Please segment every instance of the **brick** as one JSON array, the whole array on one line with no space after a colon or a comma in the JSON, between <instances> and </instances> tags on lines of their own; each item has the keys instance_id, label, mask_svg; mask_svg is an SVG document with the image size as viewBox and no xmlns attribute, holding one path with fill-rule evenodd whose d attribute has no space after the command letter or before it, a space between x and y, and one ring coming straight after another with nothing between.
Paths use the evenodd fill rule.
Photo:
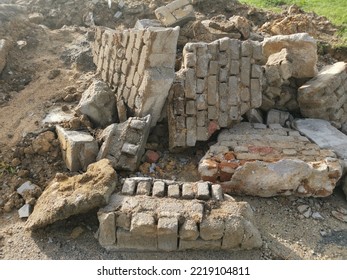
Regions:
<instances>
[{"instance_id":1,"label":"brick","mask_svg":"<svg viewBox=\"0 0 347 280\"><path fill-rule=\"evenodd\" d=\"M167 188L168 196L168 197L177 198L181 197L180 196L180 188L178 184L171 184L173 185L168 185L168 190Z\"/></svg>"},{"instance_id":2,"label":"brick","mask_svg":"<svg viewBox=\"0 0 347 280\"><path fill-rule=\"evenodd\" d=\"M177 250L178 238L178 222L177 218L172 218L162 217L158 219L158 224L157 228L158 232L158 249L166 251L172 251Z\"/></svg>"},{"instance_id":3,"label":"brick","mask_svg":"<svg viewBox=\"0 0 347 280\"><path fill-rule=\"evenodd\" d=\"M215 76L209 76L208 79L207 84L208 82L207 89L207 101L208 105L214 105L216 104L218 99L217 82L217 77Z\"/></svg>"},{"instance_id":4,"label":"brick","mask_svg":"<svg viewBox=\"0 0 347 280\"><path fill-rule=\"evenodd\" d=\"M99 227L99 233L98 238L100 245L105 246L114 245L116 242L116 230L115 219L115 215L112 211L111 213L98 213Z\"/></svg>"},{"instance_id":5,"label":"brick","mask_svg":"<svg viewBox=\"0 0 347 280\"><path fill-rule=\"evenodd\" d=\"M196 82L196 92L200 94L204 92L205 88L205 79L197 79Z\"/></svg>"},{"instance_id":6,"label":"brick","mask_svg":"<svg viewBox=\"0 0 347 280\"><path fill-rule=\"evenodd\" d=\"M151 182L147 181L140 181L139 183L138 181L136 193L138 195L145 195L149 196L151 194L152 186Z\"/></svg>"},{"instance_id":7,"label":"brick","mask_svg":"<svg viewBox=\"0 0 347 280\"><path fill-rule=\"evenodd\" d=\"M206 110L208 107L207 102L207 98L206 94L199 94L197 95L196 96L196 106L197 110L201 111L202 110Z\"/></svg>"},{"instance_id":8,"label":"brick","mask_svg":"<svg viewBox=\"0 0 347 280\"><path fill-rule=\"evenodd\" d=\"M196 76L199 78L203 78L208 76L208 70L209 58L207 52L207 47L205 46L203 47L198 47L197 50L197 55L196 72Z\"/></svg>"},{"instance_id":9,"label":"brick","mask_svg":"<svg viewBox=\"0 0 347 280\"><path fill-rule=\"evenodd\" d=\"M143 250L156 251L157 249L157 236L158 235L154 234L151 236L143 236L135 234L129 231L125 230L121 228L118 228L116 232L117 232L117 249L130 249Z\"/></svg>"},{"instance_id":10,"label":"brick","mask_svg":"<svg viewBox=\"0 0 347 280\"><path fill-rule=\"evenodd\" d=\"M152 195L158 197L163 197L165 194L165 183L160 181L155 181L157 182L154 182L152 191Z\"/></svg>"},{"instance_id":11,"label":"brick","mask_svg":"<svg viewBox=\"0 0 347 280\"><path fill-rule=\"evenodd\" d=\"M122 187L122 194L127 195L134 195L136 188L136 182L134 180L127 178L124 182L123 186Z\"/></svg>"},{"instance_id":12,"label":"brick","mask_svg":"<svg viewBox=\"0 0 347 280\"><path fill-rule=\"evenodd\" d=\"M187 199L191 199L195 198L195 189L193 184L189 183L184 183L182 186L182 198Z\"/></svg>"},{"instance_id":13,"label":"brick","mask_svg":"<svg viewBox=\"0 0 347 280\"><path fill-rule=\"evenodd\" d=\"M207 241L200 239L198 239L193 241L185 240L180 240L179 245L179 250L219 250L221 247L221 240L215 240Z\"/></svg>"},{"instance_id":14,"label":"brick","mask_svg":"<svg viewBox=\"0 0 347 280\"><path fill-rule=\"evenodd\" d=\"M209 188L209 184L206 182L202 183L197 183L197 199L206 200L208 200L210 197Z\"/></svg>"},{"instance_id":15,"label":"brick","mask_svg":"<svg viewBox=\"0 0 347 280\"><path fill-rule=\"evenodd\" d=\"M186 104L186 114L189 115L196 115L196 110L195 101L187 101Z\"/></svg>"},{"instance_id":16,"label":"brick","mask_svg":"<svg viewBox=\"0 0 347 280\"><path fill-rule=\"evenodd\" d=\"M200 237L204 240L208 241L209 240L218 240L222 238L224 233L224 222L223 220L219 218L209 217L205 217L201 223L200 224Z\"/></svg>"},{"instance_id":17,"label":"brick","mask_svg":"<svg viewBox=\"0 0 347 280\"><path fill-rule=\"evenodd\" d=\"M214 120L218 119L218 112L216 107L214 106L208 106L208 119L210 120Z\"/></svg>"},{"instance_id":18,"label":"brick","mask_svg":"<svg viewBox=\"0 0 347 280\"><path fill-rule=\"evenodd\" d=\"M187 69L186 73L185 86L185 97L191 99L195 99L196 93L196 85L195 70L193 69Z\"/></svg>"},{"instance_id":19,"label":"brick","mask_svg":"<svg viewBox=\"0 0 347 280\"><path fill-rule=\"evenodd\" d=\"M213 184L211 187L212 195L212 199L220 201L224 200L223 199L223 191L221 185L217 184Z\"/></svg>"},{"instance_id":20,"label":"brick","mask_svg":"<svg viewBox=\"0 0 347 280\"><path fill-rule=\"evenodd\" d=\"M156 224L153 215L149 213L141 212L133 215L131 223L130 233L141 236L149 236L156 235L157 231Z\"/></svg>"},{"instance_id":21,"label":"brick","mask_svg":"<svg viewBox=\"0 0 347 280\"><path fill-rule=\"evenodd\" d=\"M196 118L194 117L188 117L187 120L187 146L195 146L196 140L197 140L196 131L196 126L197 128L196 122Z\"/></svg>"},{"instance_id":22,"label":"brick","mask_svg":"<svg viewBox=\"0 0 347 280\"><path fill-rule=\"evenodd\" d=\"M250 58L246 57L242 57L241 60L241 73L240 80L243 85L248 86L250 85L250 73L251 69Z\"/></svg>"},{"instance_id":23,"label":"brick","mask_svg":"<svg viewBox=\"0 0 347 280\"><path fill-rule=\"evenodd\" d=\"M192 241L196 240L199 236L199 233L197 225L195 221L188 219L186 219L181 227L179 231L179 236L181 240L187 240Z\"/></svg>"},{"instance_id":24,"label":"brick","mask_svg":"<svg viewBox=\"0 0 347 280\"><path fill-rule=\"evenodd\" d=\"M197 114L197 126L203 127L207 125L207 111L198 111Z\"/></svg>"}]
</instances>

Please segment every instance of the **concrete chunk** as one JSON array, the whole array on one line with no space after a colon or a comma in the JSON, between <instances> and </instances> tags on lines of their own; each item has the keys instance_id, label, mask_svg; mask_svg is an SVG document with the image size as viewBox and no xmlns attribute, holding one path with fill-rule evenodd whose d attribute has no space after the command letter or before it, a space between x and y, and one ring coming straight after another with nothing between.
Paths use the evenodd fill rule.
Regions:
<instances>
[{"instance_id":1,"label":"concrete chunk","mask_svg":"<svg viewBox=\"0 0 347 280\"><path fill-rule=\"evenodd\" d=\"M79 103L76 108L76 112L87 115L93 123L97 126L104 127L114 122L115 122L116 112L115 102L116 102L114 94L105 82L98 80L94 80L93 82L85 92L83 92L82 97Z\"/></svg>"},{"instance_id":2,"label":"concrete chunk","mask_svg":"<svg viewBox=\"0 0 347 280\"><path fill-rule=\"evenodd\" d=\"M116 243L116 228L115 215L112 211L111 213L98 213L99 227L99 233L98 237L99 243L103 246L107 246L112 245Z\"/></svg>"}]
</instances>

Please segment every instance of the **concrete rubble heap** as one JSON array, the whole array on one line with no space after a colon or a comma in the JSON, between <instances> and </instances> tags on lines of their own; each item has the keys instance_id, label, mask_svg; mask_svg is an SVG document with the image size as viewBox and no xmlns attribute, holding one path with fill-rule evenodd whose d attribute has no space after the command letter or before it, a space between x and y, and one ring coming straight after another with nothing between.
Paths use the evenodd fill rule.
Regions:
<instances>
[{"instance_id":1,"label":"concrete rubble heap","mask_svg":"<svg viewBox=\"0 0 347 280\"><path fill-rule=\"evenodd\" d=\"M263 100L261 108L266 112L272 108L284 110L299 111L299 105L297 101L297 89L302 79L308 79L314 77L317 73L317 45L315 40L306 33L299 33L291 35L282 35L265 38L263 44L263 51L265 58L266 65L264 67L266 80L265 87L263 91Z\"/></svg>"},{"instance_id":2,"label":"concrete rubble heap","mask_svg":"<svg viewBox=\"0 0 347 280\"><path fill-rule=\"evenodd\" d=\"M326 120L332 122L340 128L343 124L347 123L347 64L344 62L338 62L336 63L325 67L319 72L317 76L309 81L298 89L298 101L300 105L300 110L303 116L310 118L317 118Z\"/></svg>"},{"instance_id":3,"label":"concrete rubble heap","mask_svg":"<svg viewBox=\"0 0 347 280\"><path fill-rule=\"evenodd\" d=\"M191 20L195 20L195 14L194 9L192 5L193 0L175 0L177 1L173 1L165 6L160 7L155 10L155 14L156 16L161 22L164 26L171 26L182 25Z\"/></svg>"},{"instance_id":4,"label":"concrete rubble heap","mask_svg":"<svg viewBox=\"0 0 347 280\"><path fill-rule=\"evenodd\" d=\"M97 66L97 72L101 74L102 79L108 83L116 92L118 115L120 122L124 121L130 116L136 116L143 117L150 114L152 118L152 127L156 124L159 119L171 85L174 79L174 69L176 54L177 41L179 33L179 27L172 28L154 27L149 27L145 29L131 29L123 31L112 30L107 28L97 27L95 39L93 47L93 56L94 62Z\"/></svg>"},{"instance_id":5,"label":"concrete rubble heap","mask_svg":"<svg viewBox=\"0 0 347 280\"><path fill-rule=\"evenodd\" d=\"M254 225L253 211L247 202L236 202L232 200L224 200L220 185L211 185L207 182L185 183L175 181L155 180L148 178L136 177L125 179L120 193L113 194L108 205L98 212L99 224L98 239L101 245L109 250L122 250L126 249L160 251L169 251L195 249L207 250L214 249L249 249L261 247L262 242L259 232Z\"/></svg>"},{"instance_id":6,"label":"concrete rubble heap","mask_svg":"<svg viewBox=\"0 0 347 280\"><path fill-rule=\"evenodd\" d=\"M100 149L97 159L107 158L112 162L112 166L116 169L132 171L136 170L145 151L145 144L146 144L150 129L151 119L150 115L143 118L130 117L126 122L118 124L113 124L107 127L103 132L101 136L102 140L104 141Z\"/></svg>"},{"instance_id":7,"label":"concrete rubble heap","mask_svg":"<svg viewBox=\"0 0 347 280\"><path fill-rule=\"evenodd\" d=\"M211 147L207 154L200 160L199 171L203 180L214 182L220 181L224 191L231 193L253 195L267 197L278 195L289 195L323 197L331 195L336 184L342 175L343 163L337 159L335 153L326 149L320 149L318 145L312 143L305 137L300 135L297 131L281 127L278 123L267 126L262 124L241 123L228 130L224 130L219 134L217 143Z\"/></svg>"},{"instance_id":8,"label":"concrete rubble heap","mask_svg":"<svg viewBox=\"0 0 347 280\"><path fill-rule=\"evenodd\" d=\"M261 90L262 84L262 69L259 63L263 59L261 44L250 40L242 42L236 39L224 38L210 43L187 43L183 50L183 64L170 91L168 106L169 139L170 148L195 146L196 141L206 141L217 130L224 127L230 127L232 123L240 122L242 115L252 108L260 107L262 100Z\"/></svg>"}]
</instances>

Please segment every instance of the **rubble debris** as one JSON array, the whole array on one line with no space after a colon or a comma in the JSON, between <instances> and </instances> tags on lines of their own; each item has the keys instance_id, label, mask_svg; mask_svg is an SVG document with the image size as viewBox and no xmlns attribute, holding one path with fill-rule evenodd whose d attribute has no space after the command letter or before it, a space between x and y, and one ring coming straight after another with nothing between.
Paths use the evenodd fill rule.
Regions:
<instances>
[{"instance_id":1,"label":"rubble debris","mask_svg":"<svg viewBox=\"0 0 347 280\"><path fill-rule=\"evenodd\" d=\"M262 244L261 236L255 225L252 209L247 202L236 202L222 199L218 201L213 200L213 189L221 189L219 185L212 185L208 183L187 183L138 177L125 179L121 192L112 195L109 204L98 211L99 224L98 239L100 244L108 250L139 250L162 251L213 249L222 250L259 248ZM179 189L182 195L174 198L169 196L169 190L172 186ZM208 196L198 197L199 184L202 189L207 190ZM149 186L145 192L139 192L143 185ZM191 192L192 196L183 196L183 192ZM208 203L210 211L206 211Z\"/></svg>"},{"instance_id":2,"label":"rubble debris","mask_svg":"<svg viewBox=\"0 0 347 280\"><path fill-rule=\"evenodd\" d=\"M267 125L274 124L279 124L284 127L290 127L291 124L294 119L292 115L288 112L278 110L274 109L271 109L267 114L266 123Z\"/></svg>"},{"instance_id":3,"label":"rubble debris","mask_svg":"<svg viewBox=\"0 0 347 280\"><path fill-rule=\"evenodd\" d=\"M134 116L143 117L150 114L152 118L151 126L154 126L160 118L162 110L175 75L174 70L176 55L176 49L179 32L179 27L172 28L154 27L149 27L145 29L133 29L122 31L124 32L97 27L93 51L94 62L97 66L97 72L101 74L101 78L108 83L111 88L115 89L116 93L117 107L120 121L125 121L127 117Z\"/></svg>"},{"instance_id":4,"label":"rubble debris","mask_svg":"<svg viewBox=\"0 0 347 280\"><path fill-rule=\"evenodd\" d=\"M57 125L56 130L60 144L61 149L64 161L68 169L72 171L86 170L89 164L95 162L97 156L99 151L98 142L89 133L80 131L75 131L67 130L61 126Z\"/></svg>"},{"instance_id":5,"label":"rubble debris","mask_svg":"<svg viewBox=\"0 0 347 280\"><path fill-rule=\"evenodd\" d=\"M318 58L317 55L317 44L314 38L313 38L306 33L298 33L291 35L279 35L270 37L264 39L263 46L263 54L267 60L271 55L279 52L285 48L290 55L291 65L291 72L292 77L297 78L311 78L317 75L317 66L316 66Z\"/></svg>"},{"instance_id":6,"label":"rubble debris","mask_svg":"<svg viewBox=\"0 0 347 280\"><path fill-rule=\"evenodd\" d=\"M298 101L300 106L300 110L303 116L310 118L315 118L327 120L333 123L340 128L343 124L347 122L347 96L346 92L347 86L347 67L345 62L338 62L332 65L324 67L318 74L318 75L309 81L298 89Z\"/></svg>"},{"instance_id":7,"label":"rubble debris","mask_svg":"<svg viewBox=\"0 0 347 280\"><path fill-rule=\"evenodd\" d=\"M250 22L244 17L237 15L235 15L231 17L230 16L229 20L241 34L242 35L242 39L245 40L249 39L252 28Z\"/></svg>"},{"instance_id":8,"label":"rubble debris","mask_svg":"<svg viewBox=\"0 0 347 280\"><path fill-rule=\"evenodd\" d=\"M185 24L187 22L195 19L195 14L194 9L192 5L191 6L192 2L191 0L176 0L171 2L165 6L160 7L155 10L155 14L157 18L163 25L168 27L177 26L181 26Z\"/></svg>"},{"instance_id":9,"label":"rubble debris","mask_svg":"<svg viewBox=\"0 0 347 280\"><path fill-rule=\"evenodd\" d=\"M221 128L226 127L241 120L241 116L252 108L258 108L261 104L262 98L261 89L262 75L261 66L256 64L263 59L261 46L258 42L248 41L241 42L235 39L224 38L210 43L187 43L183 50L183 64L181 69L176 75L176 79L170 91L168 106L169 140L170 149L195 146L196 141L207 141L213 133Z\"/></svg>"},{"instance_id":10,"label":"rubble debris","mask_svg":"<svg viewBox=\"0 0 347 280\"><path fill-rule=\"evenodd\" d=\"M105 128L101 136L102 140L104 141L97 156L97 160L104 158L108 158L111 162L113 167L117 170L122 170L135 171L139 165L141 159L145 151L145 146L149 134L151 122L151 116L149 115L143 118L130 117L126 122L118 124L113 124Z\"/></svg>"},{"instance_id":11,"label":"rubble debris","mask_svg":"<svg viewBox=\"0 0 347 280\"><path fill-rule=\"evenodd\" d=\"M64 111L59 107L52 110L52 111L48 113L42 121L43 124L58 124L63 122L67 122L74 118L74 112L70 111Z\"/></svg>"},{"instance_id":12,"label":"rubble debris","mask_svg":"<svg viewBox=\"0 0 347 280\"><path fill-rule=\"evenodd\" d=\"M329 149L333 151L339 158L343 159L347 159L347 136L337 129L331 125L328 121L319 119L296 119L292 124L293 128L297 130L319 146L322 149Z\"/></svg>"},{"instance_id":13,"label":"rubble debris","mask_svg":"<svg viewBox=\"0 0 347 280\"><path fill-rule=\"evenodd\" d=\"M162 25L160 21L159 20L149 19L139 19L135 24L134 29L145 29L149 27L162 27Z\"/></svg>"},{"instance_id":14,"label":"rubble debris","mask_svg":"<svg viewBox=\"0 0 347 280\"><path fill-rule=\"evenodd\" d=\"M29 204L25 204L18 210L18 214L20 218L28 218L30 215L32 210L32 206Z\"/></svg>"},{"instance_id":15,"label":"rubble debris","mask_svg":"<svg viewBox=\"0 0 347 280\"><path fill-rule=\"evenodd\" d=\"M56 221L65 219L73 215L84 213L96 208L101 207L107 204L111 195L115 188L117 180L117 175L108 159L104 159L89 165L86 173L69 177L63 174L59 173L55 176L54 180L48 185L38 200L32 213L26 223L26 228L33 230L53 223Z\"/></svg>"},{"instance_id":16,"label":"rubble debris","mask_svg":"<svg viewBox=\"0 0 347 280\"><path fill-rule=\"evenodd\" d=\"M289 195L323 197L330 195L333 191L342 174L343 165L332 151L324 149L320 149L318 145L311 143L307 138L300 135L297 131L281 127L278 123L267 126L262 124L241 123L228 130L224 130L219 134L217 143L211 146L209 150L199 163L199 172L203 180L214 182L221 182L224 192L236 194L242 194L266 197L281 195Z\"/></svg>"},{"instance_id":17,"label":"rubble debris","mask_svg":"<svg viewBox=\"0 0 347 280\"><path fill-rule=\"evenodd\" d=\"M116 102L114 94L111 90L106 83L100 80L94 80L87 90L83 92L82 97L79 103L75 109L76 113L87 115L94 125L101 127L105 127L115 122L116 120Z\"/></svg>"},{"instance_id":18,"label":"rubble debris","mask_svg":"<svg viewBox=\"0 0 347 280\"><path fill-rule=\"evenodd\" d=\"M21 185L17 190L17 192L24 200L26 204L33 205L36 203L36 199L41 195L42 191L40 187L38 185L34 184L30 181L27 181Z\"/></svg>"}]
</instances>

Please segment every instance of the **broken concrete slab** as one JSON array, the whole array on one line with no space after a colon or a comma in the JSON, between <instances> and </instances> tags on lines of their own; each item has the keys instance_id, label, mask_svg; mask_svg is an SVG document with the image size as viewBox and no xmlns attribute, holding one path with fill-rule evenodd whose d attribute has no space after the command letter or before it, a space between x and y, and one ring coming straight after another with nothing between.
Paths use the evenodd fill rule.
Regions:
<instances>
[{"instance_id":1,"label":"broken concrete slab","mask_svg":"<svg viewBox=\"0 0 347 280\"><path fill-rule=\"evenodd\" d=\"M263 44L263 53L266 59L271 55L279 52L283 49L286 48L291 57L292 66L291 73L292 77L297 78L311 78L317 75L317 66L316 66L318 58L317 55L317 44L315 39L306 33L296 33L298 34L286 35L279 35L270 37L264 39Z\"/></svg>"},{"instance_id":2,"label":"broken concrete slab","mask_svg":"<svg viewBox=\"0 0 347 280\"><path fill-rule=\"evenodd\" d=\"M203 183L209 192L209 196L204 196L202 201L197 195L191 198L184 197L183 194L176 198L171 197L167 194L170 186L176 185L181 189L189 184L193 188L198 189L199 182L189 183L140 177L134 177L124 180L123 189L128 189L129 181L133 182L135 186L133 192L123 192L113 194L108 205L98 211L98 215L100 223L98 234L99 243L108 250L132 250L169 251L195 249L248 249L257 248L262 245L261 236L255 226L253 213L248 203L244 202L226 201L220 197L216 200L212 189L221 190L220 186ZM242 237L236 240L231 233L225 231L225 226L235 219L242 221L233 228L243 233ZM151 186L150 195L140 195L134 190L144 183ZM158 198L154 190L159 184L164 186L165 196ZM124 216L128 216L131 221L124 223ZM213 209L207 210L207 205L214 205ZM116 221L114 227L114 216ZM112 217L108 218L111 213Z\"/></svg>"},{"instance_id":3,"label":"broken concrete slab","mask_svg":"<svg viewBox=\"0 0 347 280\"><path fill-rule=\"evenodd\" d=\"M98 143L93 136L86 132L66 130L66 129L58 125L57 124L56 130L60 144L61 149L64 161L68 169L72 171L86 170L89 164L95 162L99 151Z\"/></svg>"},{"instance_id":4,"label":"broken concrete slab","mask_svg":"<svg viewBox=\"0 0 347 280\"><path fill-rule=\"evenodd\" d=\"M244 114L251 109L260 107L262 100L262 71L251 71L262 58L261 45L257 42L225 38L209 43L187 43L183 50L183 61L181 70L176 73L176 79L170 90L168 102L169 144L171 149L195 146L196 141L207 141L211 135L221 128L230 126L235 123L239 122Z\"/></svg>"},{"instance_id":5,"label":"broken concrete slab","mask_svg":"<svg viewBox=\"0 0 347 280\"><path fill-rule=\"evenodd\" d=\"M102 128L115 122L116 118L116 102L115 95L105 82L98 80L94 80L87 90L83 92L82 97L79 103L75 109L76 113L87 115L94 125Z\"/></svg>"},{"instance_id":6,"label":"broken concrete slab","mask_svg":"<svg viewBox=\"0 0 347 280\"><path fill-rule=\"evenodd\" d=\"M323 197L331 194L342 174L343 164L331 150L320 149L318 145L311 143L306 137L302 136L295 130L284 128L279 125L272 125L268 126L260 124L241 123L228 130L224 130L219 134L217 143L211 146L209 150L199 163L199 172L203 180L214 182L221 182L224 192L238 194L243 194L266 197L281 195L289 195Z\"/></svg>"},{"instance_id":7,"label":"broken concrete slab","mask_svg":"<svg viewBox=\"0 0 347 280\"><path fill-rule=\"evenodd\" d=\"M328 121L319 119L296 119L293 123L293 128L297 129L300 133L304 135L319 146L322 149L329 149L333 151L339 158L343 159L347 159L347 136L343 133L331 125Z\"/></svg>"},{"instance_id":8,"label":"broken concrete slab","mask_svg":"<svg viewBox=\"0 0 347 280\"><path fill-rule=\"evenodd\" d=\"M318 74L318 75L309 81L298 89L298 101L302 115L309 118L314 118L327 120L334 123L336 126L340 127L347 122L347 96L346 92L347 88L347 63L343 62L338 62L332 65L324 67Z\"/></svg>"},{"instance_id":9,"label":"broken concrete slab","mask_svg":"<svg viewBox=\"0 0 347 280\"><path fill-rule=\"evenodd\" d=\"M107 158L111 161L113 166L115 169L132 171L136 170L145 151L145 146L149 134L151 122L151 116L149 115L143 118L139 118L133 117L128 119L126 122L118 124L113 124L105 128L101 136L103 143L98 154L97 159Z\"/></svg>"},{"instance_id":10,"label":"broken concrete slab","mask_svg":"<svg viewBox=\"0 0 347 280\"><path fill-rule=\"evenodd\" d=\"M53 223L59 220L63 220L73 215L84 213L96 208L101 207L107 204L111 195L115 188L117 180L117 175L108 159L104 159L89 165L86 173L70 177L60 173L58 173L39 198L36 204L33 212L26 223L26 228L33 230L40 228Z\"/></svg>"},{"instance_id":11,"label":"broken concrete slab","mask_svg":"<svg viewBox=\"0 0 347 280\"><path fill-rule=\"evenodd\" d=\"M170 87L174 79L175 75L174 69L175 65L177 42L180 28L149 27L145 29L132 29L121 31L113 30L101 27L97 27L93 49L93 56L94 62L97 66L97 71L101 76L116 93L117 106L120 121L124 121L129 117L134 116L143 117L151 113L152 119L151 126L154 126L161 117L162 110L167 98Z\"/></svg>"},{"instance_id":12,"label":"broken concrete slab","mask_svg":"<svg viewBox=\"0 0 347 280\"><path fill-rule=\"evenodd\" d=\"M160 7L155 10L155 14L157 18L163 25L168 27L177 26L181 26L185 24L187 22L195 19L195 14L194 9L192 5L191 6L192 2L191 0L176 0L171 2L165 6Z\"/></svg>"}]
</instances>

